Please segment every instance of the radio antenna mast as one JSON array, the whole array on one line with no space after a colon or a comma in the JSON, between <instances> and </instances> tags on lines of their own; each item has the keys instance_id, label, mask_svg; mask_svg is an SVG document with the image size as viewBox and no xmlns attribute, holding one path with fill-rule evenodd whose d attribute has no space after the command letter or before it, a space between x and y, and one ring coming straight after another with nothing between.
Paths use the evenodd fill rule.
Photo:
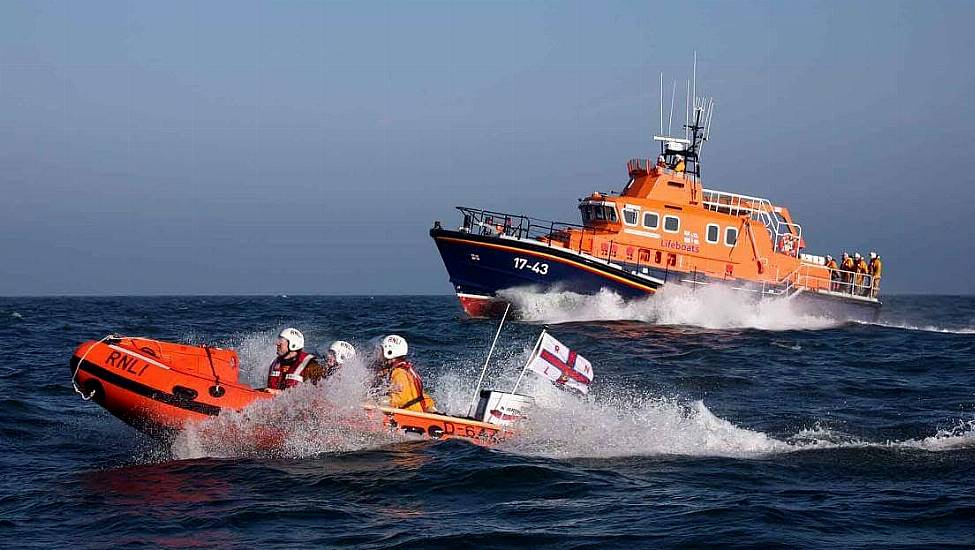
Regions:
<instances>
[{"instance_id":1,"label":"radio antenna mast","mask_svg":"<svg viewBox=\"0 0 975 550\"><path fill-rule=\"evenodd\" d=\"M671 135L672 127L672 122L676 90L676 80L674 80L672 87L672 99L668 127L668 131L667 136Z\"/></svg>"},{"instance_id":2,"label":"radio antenna mast","mask_svg":"<svg viewBox=\"0 0 975 550\"><path fill-rule=\"evenodd\" d=\"M660 72L659 79L659 102L660 110L659 108L660 122L660 133L663 134L663 116L662 112L663 100L662 93L663 95L663 72Z\"/></svg>"}]
</instances>

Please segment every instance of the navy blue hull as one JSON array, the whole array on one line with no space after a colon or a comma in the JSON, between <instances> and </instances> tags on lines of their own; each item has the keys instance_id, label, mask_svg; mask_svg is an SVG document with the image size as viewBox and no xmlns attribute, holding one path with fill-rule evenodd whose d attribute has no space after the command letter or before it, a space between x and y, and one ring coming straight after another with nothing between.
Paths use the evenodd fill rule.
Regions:
<instances>
[{"instance_id":1,"label":"navy blue hull","mask_svg":"<svg viewBox=\"0 0 975 550\"><path fill-rule=\"evenodd\" d=\"M568 252L560 248L518 240L482 236L466 233L434 229L430 232L436 243L455 290L460 294L494 297L501 290L519 287L534 287L542 290L559 289L590 295L606 288L626 298L642 297L654 292L660 283Z\"/></svg>"},{"instance_id":2,"label":"navy blue hull","mask_svg":"<svg viewBox=\"0 0 975 550\"><path fill-rule=\"evenodd\" d=\"M472 316L489 316L500 311L497 306L505 301L495 297L505 289L531 287L540 291L553 290L569 291L580 294L594 294L606 288L626 299L646 297L665 284L706 284L727 282L697 274L667 270L655 267L623 264L612 264L538 242L433 228L430 232L438 248L452 283L465 310ZM805 309L840 319L875 320L879 311L879 303L836 294L824 295L810 292L797 294L791 298L802 304ZM741 289L751 287L746 282L738 280L733 284ZM761 296L761 287L753 287L750 296Z\"/></svg>"}]
</instances>

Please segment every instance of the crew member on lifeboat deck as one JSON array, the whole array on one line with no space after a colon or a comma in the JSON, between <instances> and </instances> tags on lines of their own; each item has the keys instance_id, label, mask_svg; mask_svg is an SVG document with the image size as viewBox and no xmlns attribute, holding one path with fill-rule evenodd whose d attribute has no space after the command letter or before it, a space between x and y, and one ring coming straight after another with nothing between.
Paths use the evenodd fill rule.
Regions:
<instances>
[{"instance_id":1,"label":"crew member on lifeboat deck","mask_svg":"<svg viewBox=\"0 0 975 550\"><path fill-rule=\"evenodd\" d=\"M868 290L869 282L864 280L868 272L868 266L864 258L859 253L855 253L855 283L856 293L862 295L866 295Z\"/></svg>"},{"instance_id":2,"label":"crew member on lifeboat deck","mask_svg":"<svg viewBox=\"0 0 975 550\"><path fill-rule=\"evenodd\" d=\"M841 264L840 265L842 285L842 290L849 293L852 293L853 272L855 271L855 266L853 258L851 258L847 252L843 252Z\"/></svg>"},{"instance_id":3,"label":"crew member on lifeboat deck","mask_svg":"<svg viewBox=\"0 0 975 550\"><path fill-rule=\"evenodd\" d=\"M405 339L397 335L389 335L382 339L379 349L381 366L379 381L383 383L388 383L388 405L393 408L432 413L437 412L433 399L425 392L421 378L410 361L406 357L408 350L408 345Z\"/></svg>"},{"instance_id":4,"label":"crew member on lifeboat deck","mask_svg":"<svg viewBox=\"0 0 975 550\"><path fill-rule=\"evenodd\" d=\"M837 263L833 257L829 255L826 255L826 260L825 267L829 270L830 284L830 291L837 291L839 287L838 280L840 275L839 274Z\"/></svg>"},{"instance_id":5,"label":"crew member on lifeboat deck","mask_svg":"<svg viewBox=\"0 0 975 550\"><path fill-rule=\"evenodd\" d=\"M881 260L876 252L870 252L870 261L868 265L868 268L871 279L870 293L870 297L877 298L879 293L879 285L883 269Z\"/></svg>"},{"instance_id":6,"label":"crew member on lifeboat deck","mask_svg":"<svg viewBox=\"0 0 975 550\"><path fill-rule=\"evenodd\" d=\"M266 391L276 393L296 386L306 381L316 383L323 377L324 371L315 356L304 351L304 338L302 333L294 328L286 328L279 334L276 344L277 356L270 366Z\"/></svg>"},{"instance_id":7,"label":"crew member on lifeboat deck","mask_svg":"<svg viewBox=\"0 0 975 550\"><path fill-rule=\"evenodd\" d=\"M337 372L344 364L356 357L356 351L353 345L345 341L338 340L331 344L325 357L325 364L323 368L323 379L331 376Z\"/></svg>"}]
</instances>

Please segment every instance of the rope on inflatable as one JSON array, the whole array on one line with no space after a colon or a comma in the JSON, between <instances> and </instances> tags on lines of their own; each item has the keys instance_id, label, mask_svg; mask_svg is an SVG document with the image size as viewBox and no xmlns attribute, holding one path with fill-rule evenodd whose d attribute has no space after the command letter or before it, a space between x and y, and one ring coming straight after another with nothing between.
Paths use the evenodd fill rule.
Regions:
<instances>
[{"instance_id":1,"label":"rope on inflatable","mask_svg":"<svg viewBox=\"0 0 975 550\"><path fill-rule=\"evenodd\" d=\"M99 340L96 344L89 347L79 360L72 375L72 383L74 391L80 395L84 401L89 401L94 395L96 390L93 390L87 395L78 387L76 379L80 367L91 350L98 344L100 344L111 338L122 338L113 334L109 334Z\"/></svg>"}]
</instances>

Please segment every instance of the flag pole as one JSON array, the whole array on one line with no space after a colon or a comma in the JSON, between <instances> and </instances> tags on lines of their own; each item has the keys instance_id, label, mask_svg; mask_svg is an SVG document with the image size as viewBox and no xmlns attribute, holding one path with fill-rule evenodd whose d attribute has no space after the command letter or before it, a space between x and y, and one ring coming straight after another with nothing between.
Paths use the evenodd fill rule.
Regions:
<instances>
[{"instance_id":1,"label":"flag pole","mask_svg":"<svg viewBox=\"0 0 975 550\"><path fill-rule=\"evenodd\" d=\"M471 402L467 416L470 417L473 413L479 393L489 362L494 350L499 336L506 319L511 304L508 301L500 323L486 359L476 386Z\"/></svg>"},{"instance_id":2,"label":"flag pole","mask_svg":"<svg viewBox=\"0 0 975 550\"><path fill-rule=\"evenodd\" d=\"M515 394L526 371L528 366L534 358L541 344L543 338L546 333L546 329L544 328L540 335L531 354L528 359L521 372L517 380L515 385L510 393Z\"/></svg>"}]
</instances>

